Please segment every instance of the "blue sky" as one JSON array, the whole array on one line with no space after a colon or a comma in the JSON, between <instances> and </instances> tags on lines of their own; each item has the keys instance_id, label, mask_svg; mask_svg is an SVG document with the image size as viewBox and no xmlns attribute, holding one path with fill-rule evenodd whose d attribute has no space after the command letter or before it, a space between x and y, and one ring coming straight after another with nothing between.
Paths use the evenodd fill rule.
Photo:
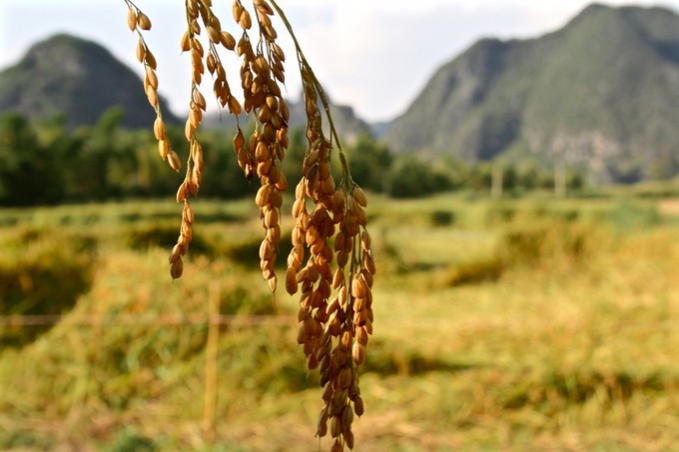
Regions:
<instances>
[{"instance_id":1,"label":"blue sky","mask_svg":"<svg viewBox=\"0 0 679 452\"><path fill-rule=\"evenodd\" d=\"M560 27L590 2L579 0L561 0L557 2L536 0L278 0L293 25L303 48L313 68L335 101L354 106L359 115L371 121L391 119L403 111L438 67L451 59L481 37L520 38L534 37ZM31 0L13 1L1 0L0 5L0 69L13 64L35 42L58 32L67 32L93 40L107 47L117 57L141 74L141 70L134 56L135 39L126 26L126 7L123 0ZM179 40L185 26L181 1L139 0L135 3L150 16L154 25L147 39L159 62L160 92L168 99L173 110L179 114L186 110L189 87L187 56L179 55ZM229 0L214 0L215 10L224 17L224 29L235 30L228 20L231 16ZM297 98L300 84L290 65L288 71L288 94ZM668 0L663 5L679 11L679 0ZM236 58L231 56L232 74L238 76ZM655 5L659 2L638 0L636 5ZM282 41L290 56L294 55L287 41ZM623 1L607 1L610 5L630 4ZM283 25L278 25L279 36L283 34Z\"/></svg>"}]
</instances>

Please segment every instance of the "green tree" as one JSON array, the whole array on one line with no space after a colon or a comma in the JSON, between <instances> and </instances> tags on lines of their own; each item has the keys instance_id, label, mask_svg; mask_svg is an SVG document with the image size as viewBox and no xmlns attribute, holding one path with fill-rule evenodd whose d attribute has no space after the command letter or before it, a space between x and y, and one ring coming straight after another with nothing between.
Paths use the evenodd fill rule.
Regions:
<instances>
[{"instance_id":1,"label":"green tree","mask_svg":"<svg viewBox=\"0 0 679 452\"><path fill-rule=\"evenodd\" d=\"M122 110L115 108L104 113L93 128L82 128L76 131L73 138L79 145L71 149L67 157L68 165L63 167L67 173L69 197L74 200L104 199L112 194L112 189L109 183L108 173L112 162L117 156L117 147L121 137L119 126L123 116Z\"/></svg>"},{"instance_id":2,"label":"green tree","mask_svg":"<svg viewBox=\"0 0 679 452\"><path fill-rule=\"evenodd\" d=\"M349 148L348 152L350 156L350 165L353 179L364 188L380 192L387 191L392 182L389 178L390 171L393 161L392 155L388 147L368 133L363 133L358 138L356 142Z\"/></svg>"},{"instance_id":3,"label":"green tree","mask_svg":"<svg viewBox=\"0 0 679 452\"><path fill-rule=\"evenodd\" d=\"M458 158L447 155L441 158L440 163L443 171L447 175L451 188L457 189L468 187L471 171L470 165Z\"/></svg>"},{"instance_id":4,"label":"green tree","mask_svg":"<svg viewBox=\"0 0 679 452\"><path fill-rule=\"evenodd\" d=\"M222 132L206 132L201 135L201 141L205 162L203 173L203 183L201 184L200 195L204 197L232 199L254 194L258 187L250 181L243 177L243 172L238 165L234 154L233 141Z\"/></svg>"},{"instance_id":5,"label":"green tree","mask_svg":"<svg viewBox=\"0 0 679 452\"><path fill-rule=\"evenodd\" d=\"M51 149L43 149L40 144L35 130L24 117L16 113L8 113L0 117L0 178L0 202L5 205L23 206L55 203L62 199L63 193L63 182L60 171L54 169L59 162L59 155Z\"/></svg>"},{"instance_id":6,"label":"green tree","mask_svg":"<svg viewBox=\"0 0 679 452\"><path fill-rule=\"evenodd\" d=\"M390 194L395 197L400 198L407 198L418 197L438 192L449 190L451 186L450 180L443 174L434 170L430 165L414 155L406 155L396 159L391 170L390 175L392 182Z\"/></svg>"},{"instance_id":7,"label":"green tree","mask_svg":"<svg viewBox=\"0 0 679 452\"><path fill-rule=\"evenodd\" d=\"M468 181L468 187L474 190L485 191L489 190L491 186L492 176L492 164L486 162L475 164L471 169Z\"/></svg>"}]
</instances>

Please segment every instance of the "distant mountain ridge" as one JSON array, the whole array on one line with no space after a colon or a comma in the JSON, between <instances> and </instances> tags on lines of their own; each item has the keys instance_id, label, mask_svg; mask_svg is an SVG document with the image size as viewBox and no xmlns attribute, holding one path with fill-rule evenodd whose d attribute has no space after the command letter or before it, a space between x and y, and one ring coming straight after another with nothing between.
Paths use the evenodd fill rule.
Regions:
<instances>
[{"instance_id":1,"label":"distant mountain ridge","mask_svg":"<svg viewBox=\"0 0 679 452\"><path fill-rule=\"evenodd\" d=\"M108 50L96 43L66 34L60 34L35 44L17 64L0 72L0 111L17 111L32 119L45 118L64 113L70 126L90 125L97 121L104 111L114 106L122 107L124 111L123 125L130 128L147 128L152 126L155 115L145 96L142 81L133 71L115 58ZM357 116L352 107L332 104L331 108L336 126L345 141L351 142L361 133L370 133L370 125ZM235 127L235 120L229 113L204 115L203 128L226 128ZM306 119L303 101L288 100L291 115L290 127L304 126ZM173 115L163 98L160 105L167 123L180 123L180 119Z\"/></svg>"},{"instance_id":2,"label":"distant mountain ridge","mask_svg":"<svg viewBox=\"0 0 679 452\"><path fill-rule=\"evenodd\" d=\"M612 7L593 3L561 29L535 39L502 41L495 39L482 39L455 59L439 69L404 114L393 121L384 137L393 150L402 152L415 150L431 154L450 154L471 162L499 158L516 161L531 158L547 164L563 164L585 168L599 180L629 182L653 176L676 174L679 169L676 150L679 145L679 16L666 8Z\"/></svg>"},{"instance_id":3,"label":"distant mountain ridge","mask_svg":"<svg viewBox=\"0 0 679 452\"><path fill-rule=\"evenodd\" d=\"M60 34L35 44L17 64L0 72L0 111L15 111L33 119L44 118L64 113L70 127L94 124L104 111L114 106L122 107L124 111L123 125L132 128L151 127L155 118L155 112L146 99L142 80L129 68L117 60L108 50L96 43L66 34ZM170 112L165 100L161 99L165 120L170 123L179 123L178 119Z\"/></svg>"}]
</instances>

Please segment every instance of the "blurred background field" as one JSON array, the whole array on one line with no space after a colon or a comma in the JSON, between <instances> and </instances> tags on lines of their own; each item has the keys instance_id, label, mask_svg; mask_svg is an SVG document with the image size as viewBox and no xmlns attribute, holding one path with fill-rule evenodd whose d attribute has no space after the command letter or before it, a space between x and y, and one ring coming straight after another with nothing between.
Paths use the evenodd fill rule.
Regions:
<instances>
[{"instance_id":1,"label":"blurred background field","mask_svg":"<svg viewBox=\"0 0 679 452\"><path fill-rule=\"evenodd\" d=\"M546 450L664 451L679 443L679 330L676 326L679 312L679 200L662 196L647 196L648 186L578 199L556 199L547 194L497 200L462 193L399 201L371 196L370 221L379 272L375 289L375 331L361 378L367 413L354 424L359 451ZM302 350L296 345L296 300L280 291L272 297L256 266L260 232L257 210L250 201L213 202L197 200L194 241L182 280L171 281L166 260L177 233L179 207L171 201L146 201L0 210L0 292L2 315L64 314L55 326L0 326L0 448L7 450L135 450L310 451L320 448L313 436L321 403L316 374L306 374ZM205 390L205 352L209 296L219 296L222 315L231 320L221 327L219 347L216 441L212 449L203 440L202 424Z\"/></svg>"},{"instance_id":2,"label":"blurred background field","mask_svg":"<svg viewBox=\"0 0 679 452\"><path fill-rule=\"evenodd\" d=\"M617 6L569 0L559 2L426 0L416 2L285 1L292 24L330 98L329 106L355 182L369 193L369 223L378 271L374 291L375 329L361 376L365 415L353 425L359 452L534 451L672 451L679 445L679 289L679 127L679 0L666 0L667 7ZM127 1L0 1L0 196L0 451L328 451L329 440L314 438L321 397L317 373L308 373L297 339L297 298L270 293L258 269L262 225L252 199L260 184L246 180L233 155L237 123L248 137L255 127L252 117L236 119L208 104L198 136L205 156L193 238L181 280L171 281L167 260L179 232L181 209L172 199L182 181L158 155L152 125L157 115L146 98L145 69L134 56L135 37L126 26ZM159 93L168 140L183 161L189 151L184 126L191 76L177 47L186 26L186 10L149 0L143 6L155 25L147 41L158 59ZM309 147L304 129L309 114L292 64L282 93L289 111L289 142L280 166L290 185L282 215L288 215ZM279 257L281 267L290 248L292 218L284 216ZM237 79L240 61L227 71L232 88L246 85ZM204 424L205 411L214 401L215 427ZM240 36L242 27L223 19L224 28ZM218 379L214 392L208 382L214 365ZM214 305L219 309L219 327L209 318ZM208 352L218 330L217 358ZM335 182L342 178L334 159Z\"/></svg>"}]
</instances>

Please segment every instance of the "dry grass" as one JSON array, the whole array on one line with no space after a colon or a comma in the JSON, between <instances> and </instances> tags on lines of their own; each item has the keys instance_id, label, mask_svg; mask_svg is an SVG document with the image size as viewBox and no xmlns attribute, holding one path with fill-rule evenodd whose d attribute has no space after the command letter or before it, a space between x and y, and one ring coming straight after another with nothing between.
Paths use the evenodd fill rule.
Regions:
<instances>
[{"instance_id":1,"label":"dry grass","mask_svg":"<svg viewBox=\"0 0 679 452\"><path fill-rule=\"evenodd\" d=\"M375 224L400 218L399 225L372 239L382 274L373 287L376 324L361 382L367 413L352 423L359 451L539 450L665 451L679 443L679 368L677 362L679 301L676 280L679 270L679 230L671 224L614 233L616 201L594 206L604 221L593 227L580 220L553 220L560 229L531 260L519 259L496 279L453 287L440 283L441 275L458 263L487 259L500 249L507 226L513 231L524 220L531 223L536 211L523 201L503 206L516 212L503 224L487 220L488 203L466 205L455 198L426 200L417 206L422 218L437 210L456 209L455 225L426 227L401 205L382 202L374 204ZM220 341L217 451L317 451L318 439L312 439L321 402L315 373L306 374L302 350L295 345L297 301L280 293L274 302L259 275L215 254L194 257L184 278L171 284L161 267L167 256L163 248L129 249L118 239L166 207L142 205L91 208L1 212L0 219L19 218L26 228L32 221L47 225L69 215L72 233L77 233L84 217L99 213L85 228L98 239L100 251L91 286L62 323L22 350L6 350L0 359L0 445L6 449L134 450L131 445L149 444L159 450L205 450L201 432L206 326L153 325L164 314L207 313L207 288L213 280L222 286L224 312L289 316L289 324L273 321L256 326L225 327ZM237 220L248 215L242 204L221 206L196 205L197 215L219 208L219 217L202 232L208 244L255 240L259 225ZM139 324L90 327L77 324L78 315L138 316ZM581 231L597 233L576 258L567 245ZM552 209L576 209L580 218L587 218L592 204L570 202ZM409 267L408 272L389 262L395 260ZM124 210L125 219L110 213ZM426 252L417 253L419 240Z\"/></svg>"}]
</instances>

